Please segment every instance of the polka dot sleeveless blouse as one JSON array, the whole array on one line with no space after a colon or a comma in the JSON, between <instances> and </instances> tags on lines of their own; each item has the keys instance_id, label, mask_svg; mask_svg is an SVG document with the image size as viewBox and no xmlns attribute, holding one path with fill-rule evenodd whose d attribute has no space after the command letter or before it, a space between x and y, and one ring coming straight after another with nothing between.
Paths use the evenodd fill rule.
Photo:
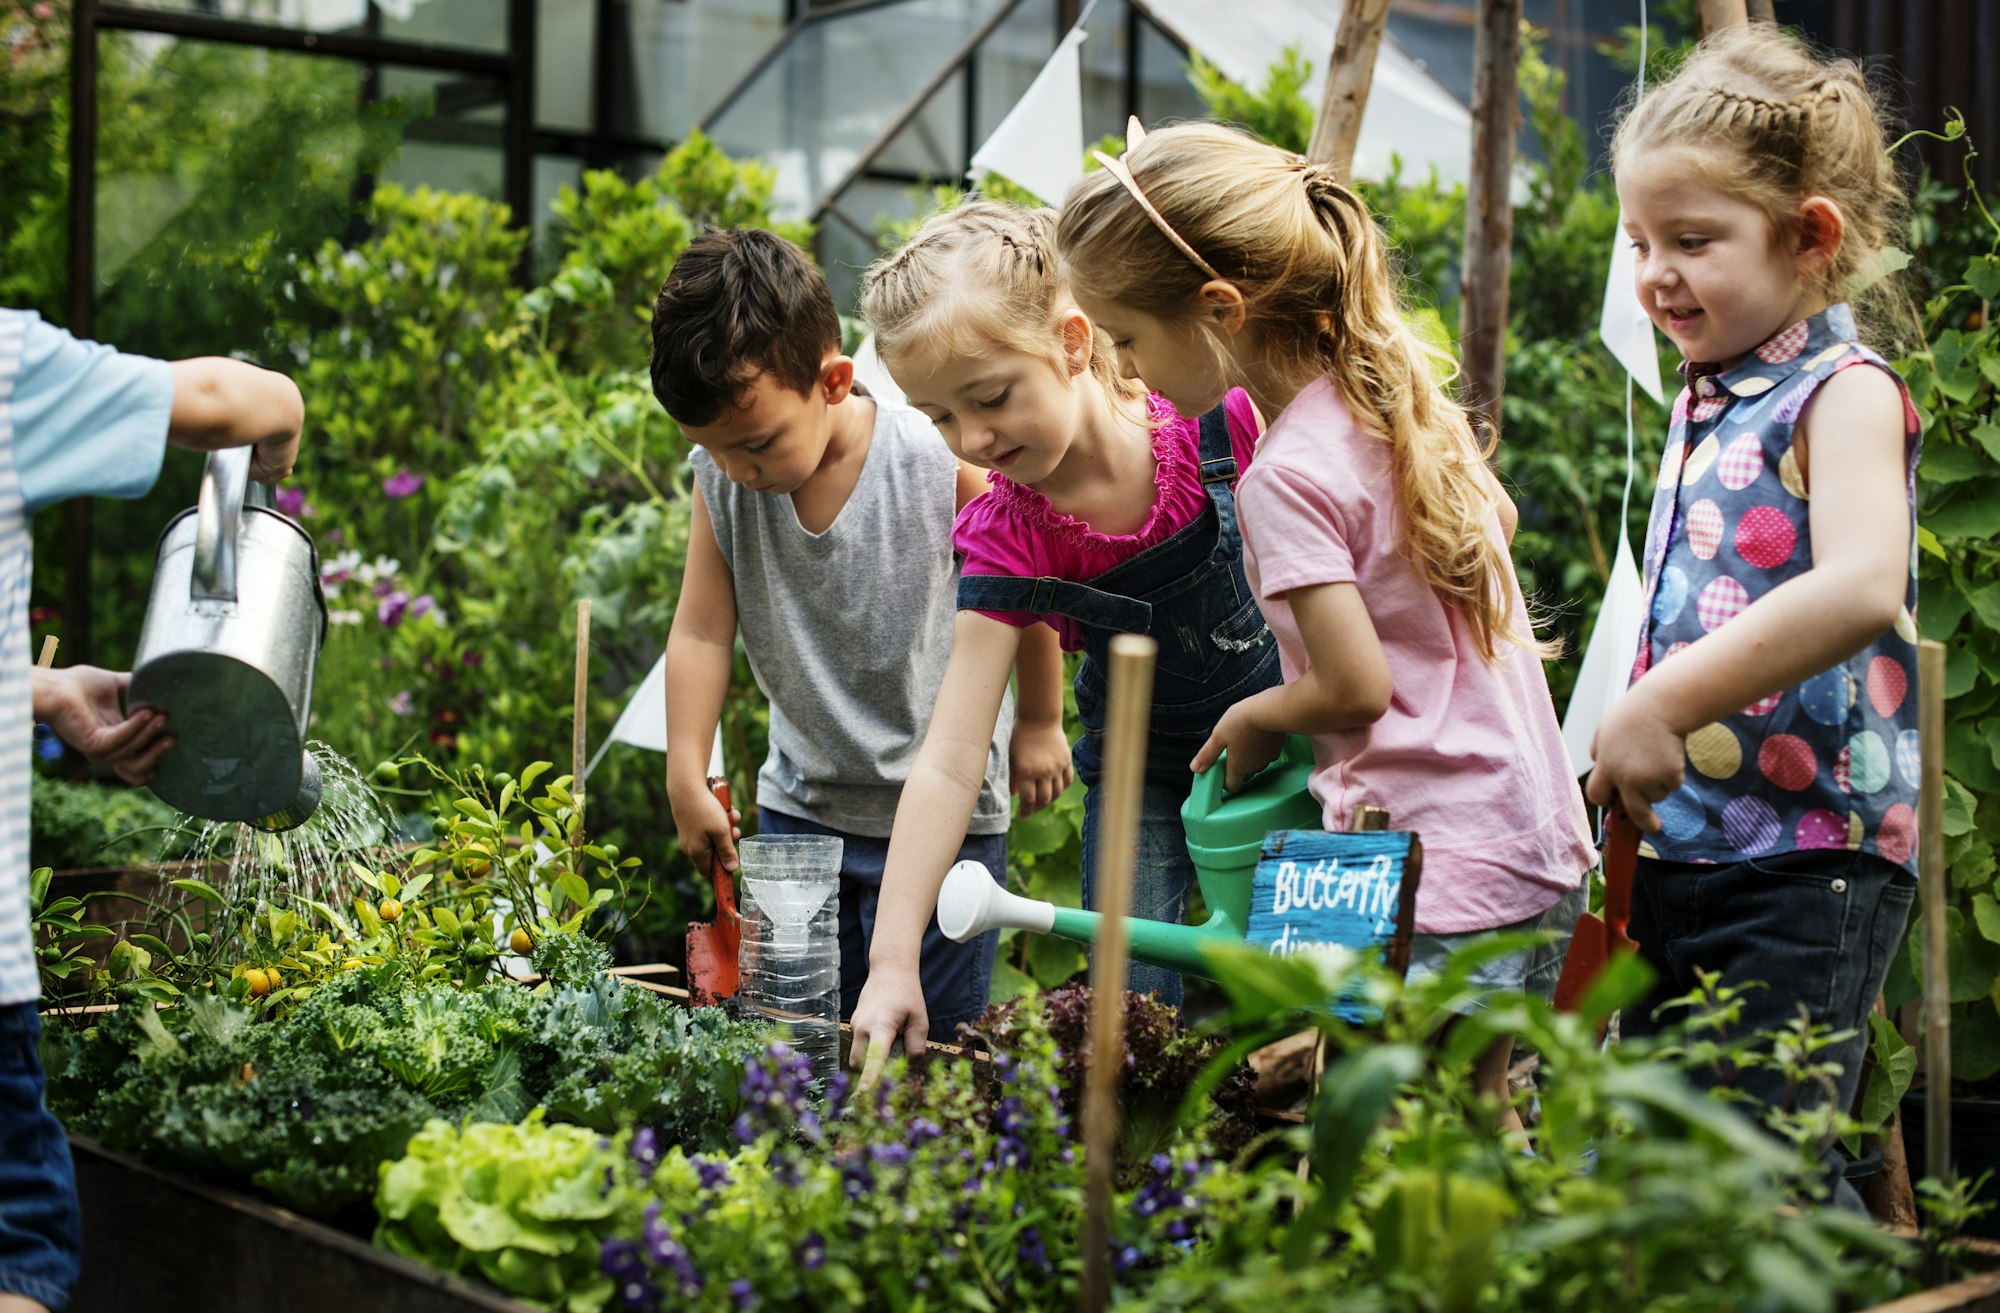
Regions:
<instances>
[{"instance_id":1,"label":"polka dot sleeveless blouse","mask_svg":"<svg viewBox=\"0 0 2000 1313\"><path fill-rule=\"evenodd\" d=\"M1916 607L1914 477L1918 454L1918 420L1905 392L1906 490L1912 509L1911 575L1902 612L1893 628L1850 660L1688 735L1686 782L1656 808L1664 830L1650 842L1654 854L1669 861L1729 862L1807 849L1859 849L1914 871L1918 769L1915 684ZM1651 515L1646 551L1647 619L1633 678L1725 624L1770 590L1810 568L1809 495L1793 445L1793 427L1816 388L1838 371L1857 365L1888 366L1857 340L1851 310L1838 305L1786 329L1725 372L1683 365L1690 382L1676 400Z\"/></svg>"}]
</instances>

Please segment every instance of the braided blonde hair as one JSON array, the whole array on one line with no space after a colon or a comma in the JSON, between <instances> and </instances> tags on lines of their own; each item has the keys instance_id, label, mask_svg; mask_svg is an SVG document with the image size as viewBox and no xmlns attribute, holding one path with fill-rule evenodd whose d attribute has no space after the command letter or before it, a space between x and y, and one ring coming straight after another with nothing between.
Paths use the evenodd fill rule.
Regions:
<instances>
[{"instance_id":1,"label":"braided blonde hair","mask_svg":"<svg viewBox=\"0 0 2000 1313\"><path fill-rule=\"evenodd\" d=\"M886 366L920 348L957 356L981 357L999 347L1045 360L1060 373L1068 373L1057 320L1075 307L1058 269L1053 238L1056 212L1047 208L1030 209L990 200L971 200L930 216L898 250L874 262L864 274L861 308ZM1120 376L1108 337L1094 328L1088 369L1115 403L1135 404L1143 416L1143 389Z\"/></svg>"},{"instance_id":2,"label":"braided blonde hair","mask_svg":"<svg viewBox=\"0 0 2000 1313\"><path fill-rule=\"evenodd\" d=\"M1252 340L1270 374L1300 388L1321 375L1330 376L1363 430L1390 443L1397 503L1406 528L1405 556L1442 598L1463 615L1483 657L1497 660L1503 642L1544 654L1549 650L1513 623L1519 590L1503 542L1491 525L1500 492L1465 411L1437 382L1438 353L1412 331L1373 215L1329 170L1230 127L1191 122L1158 129L1133 146L1123 160L1165 222L1243 293ZM1177 249L1108 170L1091 174L1072 191L1059 220L1056 240L1065 275L1089 299L1125 306L1168 322L1208 322L1194 310L1207 275Z\"/></svg>"},{"instance_id":3,"label":"braided blonde hair","mask_svg":"<svg viewBox=\"0 0 2000 1313\"><path fill-rule=\"evenodd\" d=\"M1844 220L1843 239L1826 267L1813 275L1817 290L1830 303L1853 300L1880 306L1892 300L1896 281L1881 268L1880 256L1899 228L1908 202L1888 153L1886 117L1856 61L1821 56L1802 41L1769 23L1725 27L1702 42L1670 79L1625 109L1611 145L1614 172L1646 150L1688 150L1705 183L1757 206L1765 213L1774 239L1784 238L1796 223L1800 203L1819 195L1834 201Z\"/></svg>"}]
</instances>

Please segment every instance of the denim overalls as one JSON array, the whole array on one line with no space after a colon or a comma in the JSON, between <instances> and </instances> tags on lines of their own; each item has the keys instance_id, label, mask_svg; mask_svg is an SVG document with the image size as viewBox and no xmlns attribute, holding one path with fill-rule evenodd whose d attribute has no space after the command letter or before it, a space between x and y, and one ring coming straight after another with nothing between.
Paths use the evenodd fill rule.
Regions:
<instances>
[{"instance_id":1,"label":"denim overalls","mask_svg":"<svg viewBox=\"0 0 2000 1313\"><path fill-rule=\"evenodd\" d=\"M1150 714L1148 748L1132 904L1134 917L1182 923L1193 870L1179 813L1190 791L1189 762L1229 705L1280 682L1278 649L1245 579L1233 486L1237 471L1223 407L1219 404L1200 418L1200 476L1209 501L1202 515L1175 534L1081 584L1052 577L964 576L958 586L958 608L1064 615L1084 628L1085 655L1075 680L1075 697L1084 734L1073 747L1075 769L1089 791L1082 837L1083 903L1093 905L1098 819L1096 787L1102 768L1108 642L1117 633L1148 634L1159 643ZM1183 996L1179 973L1134 961L1130 986L1178 1006Z\"/></svg>"}]
</instances>

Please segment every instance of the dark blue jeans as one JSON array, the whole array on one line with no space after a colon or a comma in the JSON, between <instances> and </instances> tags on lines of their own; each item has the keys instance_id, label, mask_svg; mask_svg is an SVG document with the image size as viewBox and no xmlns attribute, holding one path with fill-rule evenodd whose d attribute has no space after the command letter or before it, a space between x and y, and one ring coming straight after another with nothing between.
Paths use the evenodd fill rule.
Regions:
<instances>
[{"instance_id":1,"label":"dark blue jeans","mask_svg":"<svg viewBox=\"0 0 2000 1313\"><path fill-rule=\"evenodd\" d=\"M842 839L842 865L840 890L841 1010L843 1017L850 1017L868 975L869 957L889 840L853 835L801 818L759 807L760 833L829 835ZM956 1027L977 1017L986 1007L999 934L997 930L962 945L943 936L933 913L921 946L920 975L929 1021L929 1040L944 1043L956 1043ZM1007 880L1006 834L967 836L955 859L982 862L1004 887Z\"/></svg>"},{"instance_id":2,"label":"dark blue jeans","mask_svg":"<svg viewBox=\"0 0 2000 1313\"><path fill-rule=\"evenodd\" d=\"M64 1307L78 1278L82 1242L80 1213L72 1162L65 1133L44 1103L45 1077L39 1054L40 1023L34 1003L0 1006L0 1292L23 1295L56 1310Z\"/></svg>"},{"instance_id":3,"label":"dark blue jeans","mask_svg":"<svg viewBox=\"0 0 2000 1313\"><path fill-rule=\"evenodd\" d=\"M1830 1096L1842 1110L1852 1106L1860 1078L1870 1012L1904 931L1917 885L1905 870L1873 854L1813 849L1726 865L1700 865L1641 860L1635 877L1630 934L1659 976L1651 997L1621 1017L1621 1034L1646 1036L1675 1023L1684 1013L1653 1014L1660 1005L1697 987L1696 968L1720 973L1722 985L1745 989L1738 1034L1785 1028L1803 1011L1820 1027L1857 1033L1824 1051L1822 1059L1842 1067ZM1769 1106L1815 1107L1830 1094L1819 1084L1790 1089L1779 1071L1757 1068L1689 1073L1697 1085L1734 1087Z\"/></svg>"}]
</instances>

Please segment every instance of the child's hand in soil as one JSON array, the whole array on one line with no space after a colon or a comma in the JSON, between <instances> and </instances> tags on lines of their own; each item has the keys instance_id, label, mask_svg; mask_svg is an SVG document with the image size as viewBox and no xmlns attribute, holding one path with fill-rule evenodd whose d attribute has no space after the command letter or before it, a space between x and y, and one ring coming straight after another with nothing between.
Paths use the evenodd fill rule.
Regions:
<instances>
[{"instance_id":1,"label":"child's hand in soil","mask_svg":"<svg viewBox=\"0 0 2000 1313\"><path fill-rule=\"evenodd\" d=\"M852 1034L848 1065L861 1070L872 1047L886 1051L890 1043L900 1036L907 1054L922 1053L928 1036L928 1018L919 973L915 967L872 966L851 1018Z\"/></svg>"},{"instance_id":2,"label":"child's hand in soil","mask_svg":"<svg viewBox=\"0 0 2000 1313\"><path fill-rule=\"evenodd\" d=\"M1032 724L1017 720L1014 726L1009 747L1011 791L1020 798L1020 815L1030 815L1053 802L1069 785L1073 776L1071 748L1060 721Z\"/></svg>"}]
</instances>

